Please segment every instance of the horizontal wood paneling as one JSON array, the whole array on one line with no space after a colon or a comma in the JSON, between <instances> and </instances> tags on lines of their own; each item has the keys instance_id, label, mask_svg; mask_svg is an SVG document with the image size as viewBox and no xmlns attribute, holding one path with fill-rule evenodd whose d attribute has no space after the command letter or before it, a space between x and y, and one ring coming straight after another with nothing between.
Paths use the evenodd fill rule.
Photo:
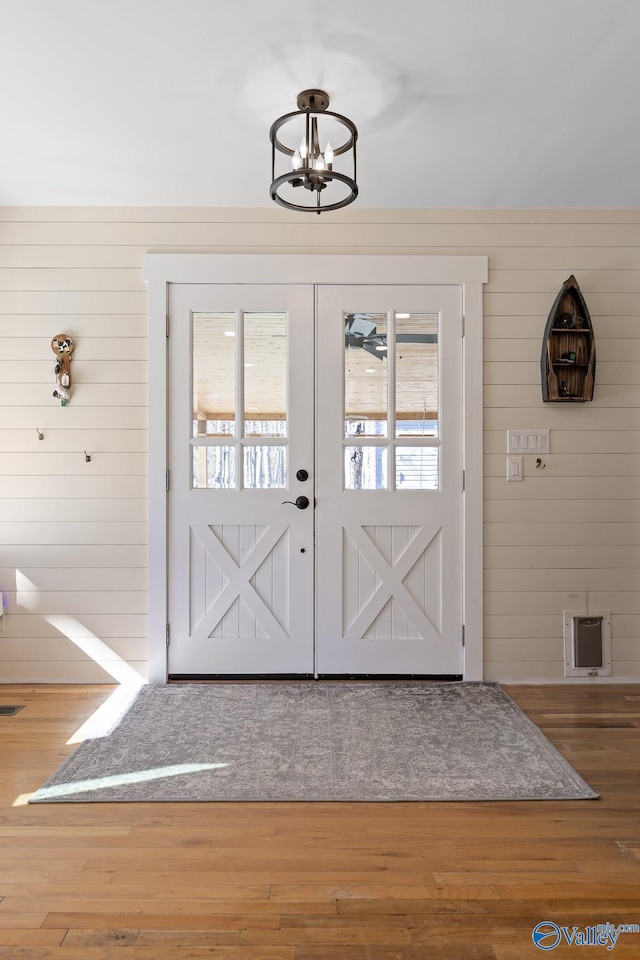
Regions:
<instances>
[{"instance_id":1,"label":"horizontal wood paneling","mask_svg":"<svg viewBox=\"0 0 640 960\"><path fill-rule=\"evenodd\" d=\"M81 382L97 384L104 383L116 385L128 383L147 383L147 365L145 361L125 360L101 360L97 361L77 359L74 354L72 369L72 380L74 384ZM53 383L51 359L0 361L0 376L4 384L17 383Z\"/></svg>"},{"instance_id":2,"label":"horizontal wood paneling","mask_svg":"<svg viewBox=\"0 0 640 960\"><path fill-rule=\"evenodd\" d=\"M147 551L144 545L112 545L108 544L70 545L66 542L62 544L46 543L10 545L0 545L0 567L6 567L13 564L18 569L29 566L34 567L64 567L87 566L105 569L118 566L147 567Z\"/></svg>"},{"instance_id":3,"label":"horizontal wood paneling","mask_svg":"<svg viewBox=\"0 0 640 960\"><path fill-rule=\"evenodd\" d=\"M143 568L112 567L108 568L56 568L22 567L18 569L11 567L2 567L0 571L0 580L5 590L15 589L21 593L44 591L81 591L85 590L96 591L103 589L117 590L146 591L148 583L147 570ZM108 505L109 501L102 501L103 505Z\"/></svg>"},{"instance_id":4,"label":"horizontal wood paneling","mask_svg":"<svg viewBox=\"0 0 640 960\"><path fill-rule=\"evenodd\" d=\"M147 616L121 613L111 613L101 614L93 613L83 615L82 621L69 616L69 621L65 626L65 636L70 637L77 636L81 638L89 631L100 638L108 640L112 638L147 638ZM5 626L5 635L14 637L51 638L60 637L60 631L39 615L24 613L15 616L9 612Z\"/></svg>"},{"instance_id":5,"label":"horizontal wood paneling","mask_svg":"<svg viewBox=\"0 0 640 960\"><path fill-rule=\"evenodd\" d=\"M146 681L148 674L146 656L143 660L127 662L128 669L124 671L119 668L119 663L102 665L95 660L89 658L85 660L71 659L47 659L39 656L38 659L12 660L3 660L3 683L88 683L92 684L122 682L133 682L136 676L141 680Z\"/></svg>"},{"instance_id":6,"label":"horizontal wood paneling","mask_svg":"<svg viewBox=\"0 0 640 960\"><path fill-rule=\"evenodd\" d=\"M146 294L146 286L141 277L139 267L99 269L82 268L78 269L59 268L53 269L36 269L30 268L14 269L4 269L0 266L0 291L106 291L133 291Z\"/></svg>"},{"instance_id":7,"label":"horizontal wood paneling","mask_svg":"<svg viewBox=\"0 0 640 960\"><path fill-rule=\"evenodd\" d=\"M40 637L35 638L23 637L3 640L3 659L10 661L25 661L43 659L58 661L91 661L91 657L80 644L67 637L62 637L58 632L58 636L44 639ZM109 640L108 644L103 641L100 650L101 660L116 662L120 660L131 661L144 661L147 657L147 638L116 638Z\"/></svg>"},{"instance_id":8,"label":"horizontal wood paneling","mask_svg":"<svg viewBox=\"0 0 640 960\"><path fill-rule=\"evenodd\" d=\"M27 345L29 341L37 340L45 355L47 344L50 344L52 327L57 332L65 332L77 339L98 337L104 340L111 338L145 338L148 330L147 316L146 312L138 314L114 314L94 313L86 315L77 314L70 318L67 314L20 314L20 337L15 346L18 350L28 349ZM11 315L0 315L0 336L14 338L16 330L16 318ZM140 259L140 252L135 252L139 265ZM1 255L4 256L4 250L0 250Z\"/></svg>"},{"instance_id":9,"label":"horizontal wood paneling","mask_svg":"<svg viewBox=\"0 0 640 960\"><path fill-rule=\"evenodd\" d=\"M586 517L583 521L573 522L565 522L487 523L485 529L485 546L507 545L599 546L640 545L640 524L627 522L594 522Z\"/></svg>"},{"instance_id":10,"label":"horizontal wood paneling","mask_svg":"<svg viewBox=\"0 0 640 960\"><path fill-rule=\"evenodd\" d=\"M91 448L87 453L92 459L87 461L83 450L76 453L54 453L44 452L39 454L34 452L0 454L0 471L5 475L36 475L45 474L49 476L66 475L70 473L81 473L82 467L95 475L130 476L147 474L147 456L142 453L102 453Z\"/></svg>"},{"instance_id":11,"label":"horizontal wood paneling","mask_svg":"<svg viewBox=\"0 0 640 960\"><path fill-rule=\"evenodd\" d=\"M147 524L132 521L122 522L95 522L67 520L62 517L58 519L36 523L21 521L0 523L0 540L4 545L19 544L39 544L46 543L57 544L61 542L68 544L145 544L147 540ZM73 519L73 503L69 501L66 508Z\"/></svg>"},{"instance_id":12,"label":"horizontal wood paneling","mask_svg":"<svg viewBox=\"0 0 640 960\"><path fill-rule=\"evenodd\" d=\"M613 500L604 498L597 500L527 500L527 509L528 523L554 524L559 523L576 523L588 526L595 514L600 524L640 523L640 500ZM522 502L518 500L494 500L485 501L484 519L486 524L517 524L522 514Z\"/></svg>"},{"instance_id":13,"label":"horizontal wood paneling","mask_svg":"<svg viewBox=\"0 0 640 960\"><path fill-rule=\"evenodd\" d=\"M147 478L143 476L117 477L117 483L113 476L89 476L85 475L47 476L42 475L32 476L12 476L3 478L2 487L7 497L20 497L30 499L39 498L44 494L48 498L66 498L72 500L79 498L115 499L130 498L139 498L146 499L147 485ZM82 458L84 463L84 453L79 453Z\"/></svg>"},{"instance_id":14,"label":"horizontal wood paneling","mask_svg":"<svg viewBox=\"0 0 640 960\"><path fill-rule=\"evenodd\" d=\"M35 499L7 498L0 500L0 522L26 522L36 524L62 520L66 523L106 522L121 521L141 523L146 522L147 506L146 499L112 499L94 498L74 499L71 506L68 498L41 498Z\"/></svg>"},{"instance_id":15,"label":"horizontal wood paneling","mask_svg":"<svg viewBox=\"0 0 640 960\"><path fill-rule=\"evenodd\" d=\"M560 681L563 677L562 610L584 604L611 611L615 679L640 677L638 586L640 576L640 210L348 210L317 222L276 209L136 208L8 208L0 210L0 589L37 607L6 616L4 637L19 644L0 648L3 680L103 682L111 676L79 650L65 653L67 641L43 617L64 615L99 638L124 640L114 651L139 667L143 658L138 642L145 638L147 438L147 298L140 267L146 252L222 253L488 255L490 270L484 297L486 654L488 679ZM572 406L542 403L539 379L541 339L546 317L561 283L574 272L587 300L595 328L598 362L594 403ZM544 470L536 470L535 457L525 456L523 484L505 482L506 428L547 427L552 435ZM73 400L63 409L53 398L52 335L67 331L75 340Z\"/></svg>"},{"instance_id":16,"label":"horizontal wood paneling","mask_svg":"<svg viewBox=\"0 0 640 960\"><path fill-rule=\"evenodd\" d=\"M67 430L62 427L48 429L41 441L37 433L45 433L39 426L30 431L16 428L0 430L0 451L5 452L41 452L48 447L56 451L68 453L88 449L95 451L96 435L95 430ZM99 437L100 441L100 452L118 453L127 452L146 453L148 444L147 430L125 429L119 430L101 429Z\"/></svg>"},{"instance_id":17,"label":"horizontal wood paneling","mask_svg":"<svg viewBox=\"0 0 640 960\"><path fill-rule=\"evenodd\" d=\"M622 591L616 599L616 610L622 600L640 607L639 593L637 589L638 575L637 569L616 567L610 568L576 569L564 567L554 568L550 566L544 568L528 570L525 577L520 569L485 567L484 586L486 591L509 595L513 591L527 592L560 590L569 591Z\"/></svg>"},{"instance_id":18,"label":"horizontal wood paneling","mask_svg":"<svg viewBox=\"0 0 640 960\"><path fill-rule=\"evenodd\" d=\"M22 428L37 415L40 422L59 429L81 427L91 420L93 427L130 429L147 427L148 414L147 410L148 390L146 383L89 383L75 378L73 382L73 391L76 407L62 407L60 403L52 404L51 399L55 385L50 379L39 382L0 384L0 402L4 404L0 409L3 415L0 421L2 428ZM41 409L27 410L21 415L22 409L30 407ZM113 410L120 407L128 408L123 411Z\"/></svg>"},{"instance_id":19,"label":"horizontal wood paneling","mask_svg":"<svg viewBox=\"0 0 640 960\"><path fill-rule=\"evenodd\" d=\"M122 614L132 613L141 614L146 613L146 591L122 590L118 591L108 589L109 581L108 571L104 570L103 589L91 591L87 590L77 591L71 583L68 589L48 591L43 589L6 591L4 595L7 602L9 612L15 615L25 614L60 615L66 614L73 616L88 613L101 614L116 610Z\"/></svg>"},{"instance_id":20,"label":"horizontal wood paneling","mask_svg":"<svg viewBox=\"0 0 640 960\"><path fill-rule=\"evenodd\" d=\"M476 248L482 249L517 246L544 247L548 244L575 248L601 246L629 248L640 246L640 223L603 222L596 216L589 222L537 223L515 218L510 222L474 222L470 216L454 223L445 210L438 222L413 222L397 210L394 224L372 211L359 222L354 218L315 220L289 217L285 220L276 220L255 210L253 221L241 222L231 209L222 219L205 222L168 220L139 222L128 220L65 221L49 222L42 220L5 222L2 233L3 242L9 244L75 244L140 245L148 248L169 247L215 246L232 250L251 244L266 251L275 246L285 246L294 251L309 244L327 248L328 253L335 245L355 250L377 247L386 253L400 247Z\"/></svg>"},{"instance_id":21,"label":"horizontal wood paneling","mask_svg":"<svg viewBox=\"0 0 640 960\"><path fill-rule=\"evenodd\" d=\"M589 610L604 609L618 612L613 616L620 614L635 615L640 613L640 599L637 591L597 590L576 590L562 591L558 589L553 591L533 591L487 592L485 598L485 613L486 617L502 615L516 616L525 613L528 622L530 617L557 613L567 609L580 609Z\"/></svg>"},{"instance_id":22,"label":"horizontal wood paneling","mask_svg":"<svg viewBox=\"0 0 640 960\"><path fill-rule=\"evenodd\" d=\"M485 493L487 499L506 499L519 501L525 510L528 500L571 500L578 498L596 501L607 498L627 500L638 499L640 481L639 477L581 477L578 486L574 477L557 477L547 476L535 468L535 458L526 458L524 487L519 483L505 483L505 473L501 478L491 477L486 478Z\"/></svg>"},{"instance_id":23,"label":"horizontal wood paneling","mask_svg":"<svg viewBox=\"0 0 640 960\"><path fill-rule=\"evenodd\" d=\"M599 547L597 551L586 550L581 546L562 546L547 544L531 546L526 545L508 546L485 546L485 564L500 567L511 566L523 569L566 566L576 568L606 567L623 565L640 569L640 545L611 546Z\"/></svg>"},{"instance_id":24,"label":"horizontal wood paneling","mask_svg":"<svg viewBox=\"0 0 640 960\"><path fill-rule=\"evenodd\" d=\"M123 388L103 387L85 390L83 384L74 384L73 388L76 406L63 407L52 402L51 396L52 390L38 385L31 388L24 387L25 393L34 393L36 401L31 408L26 404L0 406L0 429L25 429L30 431L37 426L44 430L55 428L91 429L95 432L101 425L111 429L148 429L148 412L146 404L132 405L128 401L121 405L117 402ZM87 404L86 396L90 393L95 404L78 406L78 401L84 396L83 404ZM146 387L140 386L136 393L146 395ZM96 394L101 395L103 399L102 406L97 402ZM17 385L16 394L22 388Z\"/></svg>"}]
</instances>

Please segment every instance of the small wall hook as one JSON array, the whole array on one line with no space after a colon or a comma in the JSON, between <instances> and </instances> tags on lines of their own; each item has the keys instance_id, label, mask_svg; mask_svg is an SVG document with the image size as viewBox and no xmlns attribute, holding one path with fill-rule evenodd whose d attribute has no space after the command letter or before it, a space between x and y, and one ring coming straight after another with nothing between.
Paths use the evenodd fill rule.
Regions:
<instances>
[{"instance_id":1,"label":"small wall hook","mask_svg":"<svg viewBox=\"0 0 640 960\"><path fill-rule=\"evenodd\" d=\"M86 452L88 451L84 450L85 461L87 462L91 462L91 455Z\"/></svg>"},{"instance_id":2,"label":"small wall hook","mask_svg":"<svg viewBox=\"0 0 640 960\"><path fill-rule=\"evenodd\" d=\"M543 462L541 458L537 458L536 461L536 468L539 469L543 469L546 467L546 463Z\"/></svg>"},{"instance_id":3,"label":"small wall hook","mask_svg":"<svg viewBox=\"0 0 640 960\"><path fill-rule=\"evenodd\" d=\"M44 433L39 430L40 429L36 427L36 430L39 441L44 439Z\"/></svg>"}]
</instances>

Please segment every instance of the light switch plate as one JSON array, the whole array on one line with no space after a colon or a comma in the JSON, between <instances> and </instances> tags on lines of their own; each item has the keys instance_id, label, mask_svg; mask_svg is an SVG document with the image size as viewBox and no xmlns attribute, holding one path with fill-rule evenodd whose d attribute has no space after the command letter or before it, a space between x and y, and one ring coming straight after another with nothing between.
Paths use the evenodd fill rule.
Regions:
<instances>
[{"instance_id":1,"label":"light switch plate","mask_svg":"<svg viewBox=\"0 0 640 960\"><path fill-rule=\"evenodd\" d=\"M519 482L523 480L523 457L519 456L507 456L507 467L506 478L508 482Z\"/></svg>"},{"instance_id":2,"label":"light switch plate","mask_svg":"<svg viewBox=\"0 0 640 960\"><path fill-rule=\"evenodd\" d=\"M509 429L507 432L507 454L547 454L550 452L549 445L549 429Z\"/></svg>"}]
</instances>

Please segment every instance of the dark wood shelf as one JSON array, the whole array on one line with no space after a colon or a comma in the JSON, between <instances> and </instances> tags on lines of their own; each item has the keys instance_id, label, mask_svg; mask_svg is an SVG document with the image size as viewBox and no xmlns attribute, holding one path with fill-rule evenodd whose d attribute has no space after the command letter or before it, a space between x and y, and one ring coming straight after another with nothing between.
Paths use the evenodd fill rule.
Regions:
<instances>
[{"instance_id":1,"label":"dark wood shelf","mask_svg":"<svg viewBox=\"0 0 640 960\"><path fill-rule=\"evenodd\" d=\"M572 403L592 401L595 378L595 340L588 308L573 274L563 285L550 311L545 329L541 359L541 375L543 402ZM574 362L562 358L567 355L576 356Z\"/></svg>"}]
</instances>

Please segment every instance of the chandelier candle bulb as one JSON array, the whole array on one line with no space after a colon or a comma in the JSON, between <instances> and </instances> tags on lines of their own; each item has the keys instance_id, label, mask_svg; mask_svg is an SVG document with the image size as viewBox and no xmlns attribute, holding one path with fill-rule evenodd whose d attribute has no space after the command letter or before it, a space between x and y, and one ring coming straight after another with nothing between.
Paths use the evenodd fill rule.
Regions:
<instances>
[{"instance_id":1,"label":"chandelier candle bulb","mask_svg":"<svg viewBox=\"0 0 640 960\"><path fill-rule=\"evenodd\" d=\"M328 140L327 142L324 155L325 159L326 169L330 171L332 170L334 158L334 152L332 146Z\"/></svg>"}]
</instances>

